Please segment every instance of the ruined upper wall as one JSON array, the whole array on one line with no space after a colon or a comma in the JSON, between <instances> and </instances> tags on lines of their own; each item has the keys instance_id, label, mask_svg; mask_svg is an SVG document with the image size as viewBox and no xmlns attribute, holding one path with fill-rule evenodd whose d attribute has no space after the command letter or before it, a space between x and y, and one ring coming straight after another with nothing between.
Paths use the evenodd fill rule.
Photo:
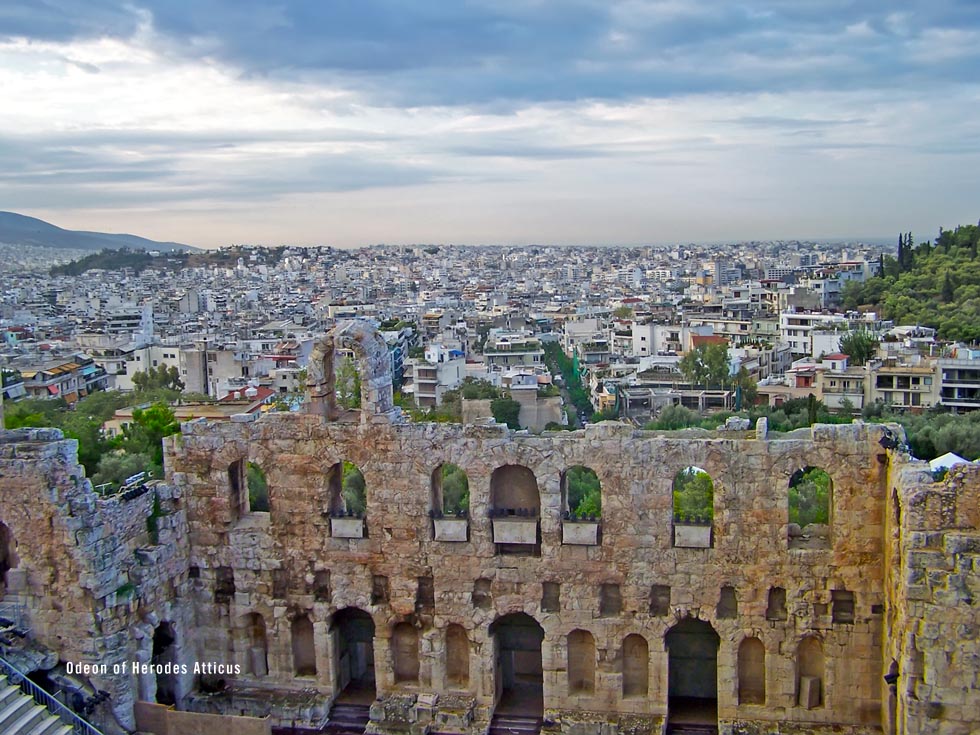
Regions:
<instances>
[{"instance_id":1,"label":"ruined upper wall","mask_svg":"<svg viewBox=\"0 0 980 735\"><path fill-rule=\"evenodd\" d=\"M8 527L16 565L7 572L3 602L16 604L26 612L26 625L38 642L57 652L62 661L112 665L150 658L152 630L157 619L181 619L174 605L186 583L187 567L186 523L172 488L156 483L132 494L101 497L95 493L77 460L77 441L65 438L55 429L0 431L0 521ZM129 674L91 678L95 687L111 693L110 705L121 723L133 726L132 707L137 695L137 681Z\"/></svg>"},{"instance_id":2,"label":"ruined upper wall","mask_svg":"<svg viewBox=\"0 0 980 735\"><path fill-rule=\"evenodd\" d=\"M887 535L889 542L887 591L889 595L884 669L897 675L887 696L889 714L899 734L926 733L964 735L975 732L980 719L980 562L980 466L963 464L953 468L942 482L933 482L927 462L906 462L897 466L889 498Z\"/></svg>"}]
</instances>

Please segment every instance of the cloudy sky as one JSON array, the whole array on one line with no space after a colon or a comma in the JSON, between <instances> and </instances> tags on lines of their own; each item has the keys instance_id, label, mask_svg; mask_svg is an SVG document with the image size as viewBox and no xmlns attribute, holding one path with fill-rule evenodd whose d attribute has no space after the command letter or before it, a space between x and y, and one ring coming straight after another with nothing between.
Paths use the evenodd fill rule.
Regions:
<instances>
[{"instance_id":1,"label":"cloudy sky","mask_svg":"<svg viewBox=\"0 0 980 735\"><path fill-rule=\"evenodd\" d=\"M905 229L930 237L941 226L976 222L980 214L980 7L976 0L911 2L862 0L309 0L1 0L0 5L0 206L72 228L118 231L206 246L235 242L358 245L380 242L551 243L635 243L805 237L887 236Z\"/></svg>"}]
</instances>

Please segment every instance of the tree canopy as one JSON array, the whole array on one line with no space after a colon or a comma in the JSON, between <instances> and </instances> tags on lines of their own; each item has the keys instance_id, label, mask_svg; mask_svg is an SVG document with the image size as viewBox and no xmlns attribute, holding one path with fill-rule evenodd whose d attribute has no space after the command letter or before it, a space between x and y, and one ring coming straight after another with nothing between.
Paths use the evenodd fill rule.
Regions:
<instances>
[{"instance_id":1,"label":"tree canopy","mask_svg":"<svg viewBox=\"0 0 980 735\"><path fill-rule=\"evenodd\" d=\"M601 518L601 491L600 482L596 473L590 468L582 466L573 466L564 473L566 510L573 516L577 518Z\"/></svg>"},{"instance_id":2,"label":"tree canopy","mask_svg":"<svg viewBox=\"0 0 980 735\"><path fill-rule=\"evenodd\" d=\"M821 524L828 524L830 519L830 506L831 478L824 470L810 467L797 472L791 479L789 489L789 519L791 523L796 523L802 528L814 523Z\"/></svg>"},{"instance_id":3,"label":"tree canopy","mask_svg":"<svg viewBox=\"0 0 980 735\"><path fill-rule=\"evenodd\" d=\"M879 342L876 336L864 330L848 333L839 339L839 348L841 352L849 356L851 365L865 365L876 353Z\"/></svg>"},{"instance_id":4,"label":"tree canopy","mask_svg":"<svg viewBox=\"0 0 980 735\"><path fill-rule=\"evenodd\" d=\"M968 341L980 340L980 257L977 252L980 241L980 226L968 225L949 230L941 229L934 243L924 242L913 248L911 232L900 236L897 257L885 256L881 261L881 274L862 283L848 282L842 293L844 306L850 310L865 306L878 310L882 316L899 324L917 324L934 328L941 339Z\"/></svg>"},{"instance_id":5,"label":"tree canopy","mask_svg":"<svg viewBox=\"0 0 980 735\"><path fill-rule=\"evenodd\" d=\"M702 469L691 466L679 471L675 477L673 485L673 511L675 520L682 521L694 521L709 522L713 520L713 482L708 474Z\"/></svg>"},{"instance_id":6,"label":"tree canopy","mask_svg":"<svg viewBox=\"0 0 980 735\"><path fill-rule=\"evenodd\" d=\"M678 366L687 381L695 385L710 388L717 388L723 386L730 378L730 371L728 359L728 344L716 343L698 345L687 353L680 361Z\"/></svg>"},{"instance_id":7,"label":"tree canopy","mask_svg":"<svg viewBox=\"0 0 980 735\"><path fill-rule=\"evenodd\" d=\"M132 377L133 385L138 392L146 392L156 389L166 389L178 393L184 389L185 385L180 379L180 374L178 368L161 365L157 367L151 367L146 371L137 371Z\"/></svg>"}]
</instances>

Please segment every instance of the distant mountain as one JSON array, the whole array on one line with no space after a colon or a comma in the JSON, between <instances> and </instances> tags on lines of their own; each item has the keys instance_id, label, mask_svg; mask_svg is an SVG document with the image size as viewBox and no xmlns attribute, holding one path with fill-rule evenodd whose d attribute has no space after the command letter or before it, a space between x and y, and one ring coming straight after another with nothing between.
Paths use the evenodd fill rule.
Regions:
<instances>
[{"instance_id":1,"label":"distant mountain","mask_svg":"<svg viewBox=\"0 0 980 735\"><path fill-rule=\"evenodd\" d=\"M136 249L169 251L173 249L198 252L198 248L174 242L160 242L133 235L66 230L39 219L11 212L0 211L0 243L15 245L30 245L54 248L93 250L129 248Z\"/></svg>"}]
</instances>

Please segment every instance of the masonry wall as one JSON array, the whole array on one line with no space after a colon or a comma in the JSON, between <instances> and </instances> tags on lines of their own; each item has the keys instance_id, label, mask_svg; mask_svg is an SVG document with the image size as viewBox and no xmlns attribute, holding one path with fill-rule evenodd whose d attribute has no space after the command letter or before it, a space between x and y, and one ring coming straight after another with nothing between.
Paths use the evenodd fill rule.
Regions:
<instances>
[{"instance_id":1,"label":"masonry wall","mask_svg":"<svg viewBox=\"0 0 980 735\"><path fill-rule=\"evenodd\" d=\"M151 660L153 630L161 620L170 620L181 634L188 629L187 618L191 610L178 604L186 581L186 527L177 491L158 483L127 499L120 496L103 499L96 495L77 460L77 441L64 439L59 431L50 428L0 432L0 519L9 529L16 564L7 572L3 601L24 608L31 633L41 644L58 653L61 661L106 666L107 674L88 677L93 687L109 692L111 712L96 713L96 718L116 718L124 727L134 727L133 704L138 696L153 699L156 677L133 677L131 673L112 674L113 665ZM179 692L189 691L193 681L186 676L178 685ZM146 522L154 514L157 531L152 538Z\"/></svg>"},{"instance_id":2,"label":"masonry wall","mask_svg":"<svg viewBox=\"0 0 980 735\"><path fill-rule=\"evenodd\" d=\"M882 668L898 675L891 692L885 687L886 726L899 735L933 732L945 735L965 735L976 732L980 718L980 467L971 464L954 467L944 481L933 484L927 463L916 462L903 465L891 489L888 509L890 546L888 635Z\"/></svg>"},{"instance_id":3,"label":"masonry wall","mask_svg":"<svg viewBox=\"0 0 980 735\"><path fill-rule=\"evenodd\" d=\"M818 426L780 437L756 438L755 433L654 434L613 423L542 436L517 435L501 427L328 422L317 416L272 413L253 423L191 423L165 442L167 480L131 497L98 498L76 460L76 444L53 430L24 430L0 434L0 518L10 535L4 602L25 606L33 633L65 661L106 664L151 660L154 630L167 621L177 637L175 659L191 667L195 661L239 664L245 674L225 677L233 697L206 699L206 711L239 714L259 692L274 718L319 721L338 688L337 612L356 607L371 616L379 701L372 709L373 730L392 732L433 719L439 732L479 733L487 725L497 694L492 623L508 613L524 612L541 625L545 715L564 732L656 732L667 714L668 632L682 620L704 620L717 632L718 712L722 733L818 732L971 734L979 720L980 469L957 467L943 483L934 483L924 465L881 447L882 426ZM488 506L494 469L517 464L533 472L540 494L540 547L537 556L510 556L494 545ZM831 549L788 548L788 479L807 465L825 469L833 479ZM705 469L715 481L713 549L673 547L671 485L677 470L693 465ZM561 473L575 464L593 468L602 483L603 511L599 545L562 545ZM433 469L451 461L468 472L471 501L467 541L434 541L430 506ZM354 461L365 474L368 503L365 538L333 538L330 533L329 469L342 460ZM241 458L260 465L268 478L271 512L233 516L228 466ZM157 677L109 674L90 677L93 685L110 693L112 714L126 727L134 727L133 702L155 700ZM738 650L749 636L763 644L764 703L739 704ZM809 709L798 705L799 652L816 640L822 655L822 702ZM295 676L291 631L301 615L312 621L316 675ZM259 615L265 627L268 673L253 671L255 621ZM854 594L853 622L834 622L834 591ZM766 616L770 586L786 590L786 620ZM193 674L178 678L178 706L201 701ZM663 611L650 604L652 587L670 588ZM569 689L569 653L573 662L576 691ZM748 690L757 697L759 677L754 673ZM418 666L409 658L417 636Z\"/></svg>"},{"instance_id":4,"label":"masonry wall","mask_svg":"<svg viewBox=\"0 0 980 735\"><path fill-rule=\"evenodd\" d=\"M469 685L455 694L471 699L475 721L485 723L495 700L493 648L488 626L505 613L525 612L543 626L544 701L547 715L559 722L636 721L655 728L666 715L667 656L663 637L677 621L689 616L709 622L718 633L719 720L728 728L780 723L851 726L855 731L874 731L880 723L884 570L881 562L888 460L878 443L882 430L875 426L819 426L778 439L666 437L607 422L580 431L541 436L515 435L500 427L326 423L314 416L271 414L253 423L189 424L167 446L168 477L186 500L196 619L193 644L199 658L220 660L232 651L237 662L247 662L246 615L258 613L267 625L269 674L262 680L284 687L318 686L327 696L335 695L334 638L328 633L333 614L350 606L369 612L375 624L374 652L380 697L454 691L446 682L445 635L449 624L461 625L469 636L471 655ZM488 508L492 470L511 463L533 470L541 496L540 556L496 554ZM788 549L788 481L796 469L821 466L834 478L832 549ZM715 483L714 549L673 548L671 483L678 470L692 465L706 469ZM600 546L562 546L560 476L574 464L595 469L604 491ZM442 462L453 462L468 472L471 500L468 542L434 542L429 514L431 473ZM367 539L331 538L327 476L332 465L345 459L358 464L367 482ZM242 457L261 466L268 480L271 511L233 521L226 468ZM766 649L766 704L738 705L736 652L744 637L760 637ZM819 639L825 661L823 703L812 710L797 706L797 648L807 635ZM587 630L595 639L595 686L592 692L569 694L566 641L572 630ZM419 682L394 682L391 638L395 625L408 621L420 631ZM642 635L649 647L648 696L622 697L623 641L630 634ZM293 677L289 625L301 613L314 621L317 678ZM854 593L854 623L832 622L832 590ZM619 585L623 611L603 618L598 608L601 584ZM786 589L787 620L766 620L770 586ZM716 618L721 586L734 587L738 610L734 619ZM433 577L435 606L428 611L415 608L419 577ZM650 614L651 586L670 586L670 609L667 615ZM560 583L560 606L555 612L541 610L542 582ZM214 598L218 569L233 570L234 595ZM330 571L330 599L316 599L312 590L317 571ZM489 580L490 605L474 606L475 580ZM372 603L372 579L387 577L389 600Z\"/></svg>"}]
</instances>

